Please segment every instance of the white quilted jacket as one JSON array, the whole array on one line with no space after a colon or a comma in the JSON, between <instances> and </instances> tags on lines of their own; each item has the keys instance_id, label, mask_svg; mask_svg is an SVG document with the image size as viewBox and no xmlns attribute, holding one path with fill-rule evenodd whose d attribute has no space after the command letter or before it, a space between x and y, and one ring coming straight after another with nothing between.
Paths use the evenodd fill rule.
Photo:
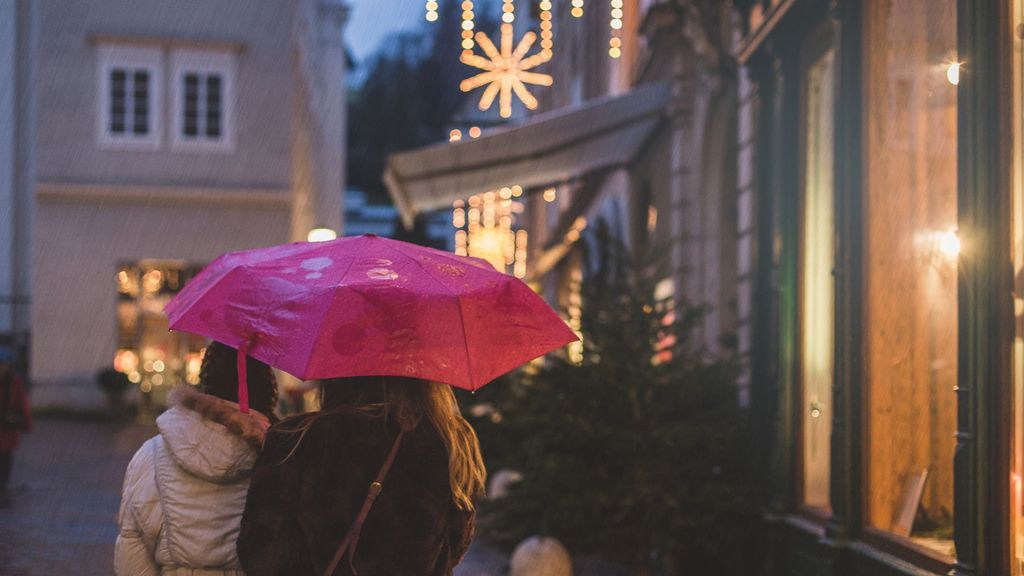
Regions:
<instances>
[{"instance_id":1,"label":"white quilted jacket","mask_svg":"<svg viewBox=\"0 0 1024 576\"><path fill-rule=\"evenodd\" d=\"M268 424L265 417L255 412L243 415L236 404L185 389L177 394L176 404L156 420L160 434L148 440L135 454L126 472L119 518L120 530L115 549L115 571L118 576L181 575L198 576L242 575L235 548L251 471Z\"/></svg>"}]
</instances>

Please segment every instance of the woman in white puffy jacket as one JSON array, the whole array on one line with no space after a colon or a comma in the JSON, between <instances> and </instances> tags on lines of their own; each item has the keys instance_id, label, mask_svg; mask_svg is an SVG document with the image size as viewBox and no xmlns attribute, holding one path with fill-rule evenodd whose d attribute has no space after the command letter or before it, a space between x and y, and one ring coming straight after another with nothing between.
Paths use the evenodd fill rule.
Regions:
<instances>
[{"instance_id":1,"label":"woman in white puffy jacket","mask_svg":"<svg viewBox=\"0 0 1024 576\"><path fill-rule=\"evenodd\" d=\"M187 388L176 390L171 396L171 407L157 419L159 434L148 440L136 453L126 471L119 517L120 530L115 549L115 571L118 576L180 575L199 576L242 575L236 552L236 542L249 484L249 476L263 442L277 398L276 382L270 367L249 357L247 366L251 411L243 415L237 404L237 374L235 349L213 341L204 354L200 378L200 391Z\"/></svg>"}]
</instances>

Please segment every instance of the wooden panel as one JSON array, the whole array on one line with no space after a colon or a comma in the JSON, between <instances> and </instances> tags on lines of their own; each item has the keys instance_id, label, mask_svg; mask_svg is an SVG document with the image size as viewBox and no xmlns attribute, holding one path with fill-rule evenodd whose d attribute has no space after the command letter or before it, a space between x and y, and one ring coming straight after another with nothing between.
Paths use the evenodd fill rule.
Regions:
<instances>
[{"instance_id":1,"label":"wooden panel","mask_svg":"<svg viewBox=\"0 0 1024 576\"><path fill-rule=\"evenodd\" d=\"M891 530L900 505L902 489L909 476L927 469L929 474L912 535L947 542L951 537L953 501L953 457L956 423L957 301L956 88L946 80L946 69L956 56L955 0L906 0L869 3L866 16L866 92L867 176L865 238L865 341L867 420L867 523L882 530ZM952 547L941 543L937 546L949 552Z\"/></svg>"}]
</instances>

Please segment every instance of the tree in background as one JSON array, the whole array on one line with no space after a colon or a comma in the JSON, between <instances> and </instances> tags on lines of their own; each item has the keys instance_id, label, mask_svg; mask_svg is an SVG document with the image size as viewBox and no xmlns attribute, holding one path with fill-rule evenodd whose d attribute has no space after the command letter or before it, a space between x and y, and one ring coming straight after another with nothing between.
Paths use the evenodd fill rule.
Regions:
<instances>
[{"instance_id":1,"label":"tree in background","mask_svg":"<svg viewBox=\"0 0 1024 576\"><path fill-rule=\"evenodd\" d=\"M745 415L736 402L736 364L730 357L711 358L688 337L706 312L698 307L673 310L673 304L656 299L652 259L643 255L631 259L624 248L599 230L596 257L584 259L596 263L584 283L583 314L584 354L580 364L556 358L520 382L481 399L495 409L467 408L479 428L491 471L508 466L524 475L505 497L486 503L482 513L481 534L499 544L512 545L533 534L556 537L576 555L597 555L625 566L634 574L747 574L749 527L755 522L748 498Z\"/></svg>"},{"instance_id":2,"label":"tree in background","mask_svg":"<svg viewBox=\"0 0 1024 576\"><path fill-rule=\"evenodd\" d=\"M467 74L466 66L458 62L461 51L461 2L457 0L441 0L438 20L416 31L399 33L389 38L369 61L364 83L349 94L348 172L350 184L365 190L371 202L390 203L382 177L388 155L447 140L448 129L454 117L464 104L466 96L458 87ZM497 23L490 15L489 2L478 2L477 28L491 35Z\"/></svg>"}]
</instances>

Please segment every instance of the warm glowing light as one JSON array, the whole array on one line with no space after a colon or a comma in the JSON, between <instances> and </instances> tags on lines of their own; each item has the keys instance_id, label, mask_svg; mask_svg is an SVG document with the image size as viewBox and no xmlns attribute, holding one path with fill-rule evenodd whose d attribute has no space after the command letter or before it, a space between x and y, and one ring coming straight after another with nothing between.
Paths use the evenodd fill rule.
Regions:
<instances>
[{"instance_id":1,"label":"warm glowing light","mask_svg":"<svg viewBox=\"0 0 1024 576\"><path fill-rule=\"evenodd\" d=\"M165 369L165 363L161 360L156 360L153 364L153 371L157 372L159 373L164 371Z\"/></svg>"},{"instance_id":2,"label":"warm glowing light","mask_svg":"<svg viewBox=\"0 0 1024 576\"><path fill-rule=\"evenodd\" d=\"M460 141L462 137L461 130L457 129L452 129L449 134L449 141L452 142Z\"/></svg>"},{"instance_id":3,"label":"warm glowing light","mask_svg":"<svg viewBox=\"0 0 1024 576\"><path fill-rule=\"evenodd\" d=\"M949 64L946 73L946 77L948 82L953 85L958 85L960 80L960 75L961 63L957 62Z\"/></svg>"},{"instance_id":4,"label":"warm glowing light","mask_svg":"<svg viewBox=\"0 0 1024 576\"><path fill-rule=\"evenodd\" d=\"M509 187L505 187L499 190L499 195L503 200L512 198L512 189Z\"/></svg>"},{"instance_id":5,"label":"warm glowing light","mask_svg":"<svg viewBox=\"0 0 1024 576\"><path fill-rule=\"evenodd\" d=\"M469 134L471 138L477 138L481 136L482 132L481 128L477 126L474 126L469 129Z\"/></svg>"},{"instance_id":6,"label":"warm glowing light","mask_svg":"<svg viewBox=\"0 0 1024 576\"><path fill-rule=\"evenodd\" d=\"M337 238L337 232L328 228L313 228L308 234L306 239L310 242L321 242L333 240Z\"/></svg>"},{"instance_id":7,"label":"warm glowing light","mask_svg":"<svg viewBox=\"0 0 1024 576\"><path fill-rule=\"evenodd\" d=\"M613 47L609 48L609 56L613 58L617 58L621 57L621 49L617 47Z\"/></svg>"},{"instance_id":8,"label":"warm glowing light","mask_svg":"<svg viewBox=\"0 0 1024 576\"><path fill-rule=\"evenodd\" d=\"M573 7L571 10L571 14L573 17L580 18L583 16L583 9L578 7Z\"/></svg>"},{"instance_id":9,"label":"warm glowing light","mask_svg":"<svg viewBox=\"0 0 1024 576\"><path fill-rule=\"evenodd\" d=\"M472 0L464 0L461 5L462 11L462 40L461 45L465 53L470 53L475 45L473 38L473 28L475 27L474 18L474 5Z\"/></svg>"},{"instance_id":10,"label":"warm glowing light","mask_svg":"<svg viewBox=\"0 0 1024 576\"><path fill-rule=\"evenodd\" d=\"M950 232L940 233L938 240L938 246L943 255L950 259L954 259L958 257L961 251L961 240L955 231L948 231Z\"/></svg>"},{"instance_id":11,"label":"warm glowing light","mask_svg":"<svg viewBox=\"0 0 1024 576\"><path fill-rule=\"evenodd\" d=\"M153 385L156 386L160 386L164 383L164 379L162 375L160 374L156 374L152 376L151 380Z\"/></svg>"},{"instance_id":12,"label":"warm glowing light","mask_svg":"<svg viewBox=\"0 0 1024 576\"><path fill-rule=\"evenodd\" d=\"M621 38L616 37L612 37L609 42L610 47L621 47Z\"/></svg>"},{"instance_id":13,"label":"warm glowing light","mask_svg":"<svg viewBox=\"0 0 1024 576\"><path fill-rule=\"evenodd\" d=\"M552 187L547 189L543 193L543 199L547 202L553 202L556 198L556 189Z\"/></svg>"},{"instance_id":14,"label":"warm glowing light","mask_svg":"<svg viewBox=\"0 0 1024 576\"><path fill-rule=\"evenodd\" d=\"M523 193L523 189L520 185L515 185L511 187L512 196L517 198L521 196Z\"/></svg>"},{"instance_id":15,"label":"warm glowing light","mask_svg":"<svg viewBox=\"0 0 1024 576\"><path fill-rule=\"evenodd\" d=\"M536 109L539 101L526 89L526 84L545 86L552 86L553 80L550 75L530 72L530 70L549 61L551 57L549 52L542 51L532 56L526 56L538 36L532 32L527 32L513 50L513 26L506 23L501 26L500 51L485 34L477 32L476 39L487 58L471 53L463 53L461 60L464 64L480 69L482 72L463 81L460 85L461 91L468 92L486 85L478 106L480 110L489 110L496 97L499 101L499 113L504 118L511 118L513 93L530 110Z\"/></svg>"}]
</instances>

